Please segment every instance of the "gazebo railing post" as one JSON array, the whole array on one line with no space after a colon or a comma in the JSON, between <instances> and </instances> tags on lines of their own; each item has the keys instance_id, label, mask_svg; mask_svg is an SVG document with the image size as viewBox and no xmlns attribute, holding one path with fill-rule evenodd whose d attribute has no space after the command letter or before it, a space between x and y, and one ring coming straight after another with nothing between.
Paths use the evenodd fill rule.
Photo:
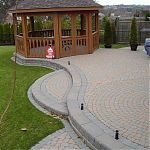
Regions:
<instances>
[{"instance_id":1,"label":"gazebo railing post","mask_svg":"<svg viewBox=\"0 0 150 150\"><path fill-rule=\"evenodd\" d=\"M60 38L59 31L60 29L58 28L61 28L59 20L59 15L60 14L56 13L54 15L54 32L55 46L55 54L56 58L60 58Z\"/></svg>"},{"instance_id":2,"label":"gazebo railing post","mask_svg":"<svg viewBox=\"0 0 150 150\"><path fill-rule=\"evenodd\" d=\"M28 57L29 46L28 45L28 34L27 21L27 17L24 15L21 16L22 21L22 25L23 37L24 47L24 51L25 57Z\"/></svg>"},{"instance_id":3,"label":"gazebo railing post","mask_svg":"<svg viewBox=\"0 0 150 150\"><path fill-rule=\"evenodd\" d=\"M77 33L76 28L76 14L72 14L71 16L71 20L72 32L72 44L71 55L76 55L76 31Z\"/></svg>"},{"instance_id":4,"label":"gazebo railing post","mask_svg":"<svg viewBox=\"0 0 150 150\"><path fill-rule=\"evenodd\" d=\"M95 22L96 20L96 26L97 38L96 37L97 41L96 45L97 43L96 48L99 48L99 16L98 11L95 15L95 20L96 18Z\"/></svg>"},{"instance_id":5,"label":"gazebo railing post","mask_svg":"<svg viewBox=\"0 0 150 150\"><path fill-rule=\"evenodd\" d=\"M89 42L88 49L88 53L91 54L93 49L93 42L92 29L92 14L90 11L88 14L88 44Z\"/></svg>"}]
</instances>

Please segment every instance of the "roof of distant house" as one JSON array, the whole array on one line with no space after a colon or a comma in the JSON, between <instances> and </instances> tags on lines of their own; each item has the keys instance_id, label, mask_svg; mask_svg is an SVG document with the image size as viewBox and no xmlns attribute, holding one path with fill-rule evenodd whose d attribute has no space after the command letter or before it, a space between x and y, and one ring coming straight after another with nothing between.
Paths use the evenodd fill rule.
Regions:
<instances>
[{"instance_id":1,"label":"roof of distant house","mask_svg":"<svg viewBox=\"0 0 150 150\"><path fill-rule=\"evenodd\" d=\"M92 0L23 0L18 3L17 8L19 10L24 10L41 9L46 9L51 8L49 9L60 8L81 8L98 7L98 8L103 6L101 6L101 5ZM16 7L13 7L9 10L12 11L16 10Z\"/></svg>"}]
</instances>

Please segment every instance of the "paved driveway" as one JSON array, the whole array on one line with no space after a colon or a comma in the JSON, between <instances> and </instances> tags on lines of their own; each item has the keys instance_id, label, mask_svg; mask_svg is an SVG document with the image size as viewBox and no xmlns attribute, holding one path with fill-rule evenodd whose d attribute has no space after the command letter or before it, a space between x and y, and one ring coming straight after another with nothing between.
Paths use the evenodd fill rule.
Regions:
<instances>
[{"instance_id":1,"label":"paved driveway","mask_svg":"<svg viewBox=\"0 0 150 150\"><path fill-rule=\"evenodd\" d=\"M80 68L86 76L88 84L84 100L88 109L96 118L102 122L108 127L114 130L118 129L121 135L126 138L136 143L148 148L149 142L149 95L149 59L142 50L144 47L139 47L138 51L132 51L128 48L118 49L101 49L97 50L94 54L79 56L68 58L62 58L61 60L66 61L70 60L72 65L73 64Z\"/></svg>"}]
</instances>

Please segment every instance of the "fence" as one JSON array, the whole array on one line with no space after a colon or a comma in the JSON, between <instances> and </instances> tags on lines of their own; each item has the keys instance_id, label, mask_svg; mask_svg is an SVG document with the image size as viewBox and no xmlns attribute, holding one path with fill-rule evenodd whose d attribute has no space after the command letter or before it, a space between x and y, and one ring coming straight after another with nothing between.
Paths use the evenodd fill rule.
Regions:
<instances>
[{"instance_id":1,"label":"fence","mask_svg":"<svg viewBox=\"0 0 150 150\"><path fill-rule=\"evenodd\" d=\"M116 42L119 43L125 43L126 44L127 43L128 45L129 41L130 31L116 31ZM150 38L150 30L142 30L138 32L138 42L139 44L143 44L144 43L146 38ZM102 43L103 45L104 41L104 32L102 29L100 32L100 43Z\"/></svg>"}]
</instances>

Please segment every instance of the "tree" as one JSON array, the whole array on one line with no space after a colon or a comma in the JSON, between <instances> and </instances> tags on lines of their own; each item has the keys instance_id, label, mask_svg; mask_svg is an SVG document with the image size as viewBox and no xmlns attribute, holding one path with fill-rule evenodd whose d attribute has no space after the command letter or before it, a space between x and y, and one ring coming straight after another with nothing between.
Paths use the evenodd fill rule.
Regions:
<instances>
[{"instance_id":1,"label":"tree","mask_svg":"<svg viewBox=\"0 0 150 150\"><path fill-rule=\"evenodd\" d=\"M130 40L131 51L132 50L136 51L135 50L137 49L138 43L138 34L137 29L136 20L134 17L132 20L131 27Z\"/></svg>"},{"instance_id":2,"label":"tree","mask_svg":"<svg viewBox=\"0 0 150 150\"><path fill-rule=\"evenodd\" d=\"M105 27L106 21L107 23L108 17L106 15L105 18L104 16L102 20L102 24L101 28L104 29Z\"/></svg>"},{"instance_id":3,"label":"tree","mask_svg":"<svg viewBox=\"0 0 150 150\"><path fill-rule=\"evenodd\" d=\"M0 22L4 19L7 14L8 10L12 7L16 5L16 1L17 2L22 0L0 0Z\"/></svg>"},{"instance_id":4,"label":"tree","mask_svg":"<svg viewBox=\"0 0 150 150\"><path fill-rule=\"evenodd\" d=\"M132 20L131 27L130 40L130 44L137 44L138 42L138 36L137 29L136 20L134 17Z\"/></svg>"},{"instance_id":5,"label":"tree","mask_svg":"<svg viewBox=\"0 0 150 150\"><path fill-rule=\"evenodd\" d=\"M104 30L104 43L106 48L111 48L112 40L112 32L111 25L109 19L107 19Z\"/></svg>"},{"instance_id":6,"label":"tree","mask_svg":"<svg viewBox=\"0 0 150 150\"><path fill-rule=\"evenodd\" d=\"M41 17L35 17L35 23L34 24L35 30L42 30L43 28L43 21Z\"/></svg>"}]
</instances>

